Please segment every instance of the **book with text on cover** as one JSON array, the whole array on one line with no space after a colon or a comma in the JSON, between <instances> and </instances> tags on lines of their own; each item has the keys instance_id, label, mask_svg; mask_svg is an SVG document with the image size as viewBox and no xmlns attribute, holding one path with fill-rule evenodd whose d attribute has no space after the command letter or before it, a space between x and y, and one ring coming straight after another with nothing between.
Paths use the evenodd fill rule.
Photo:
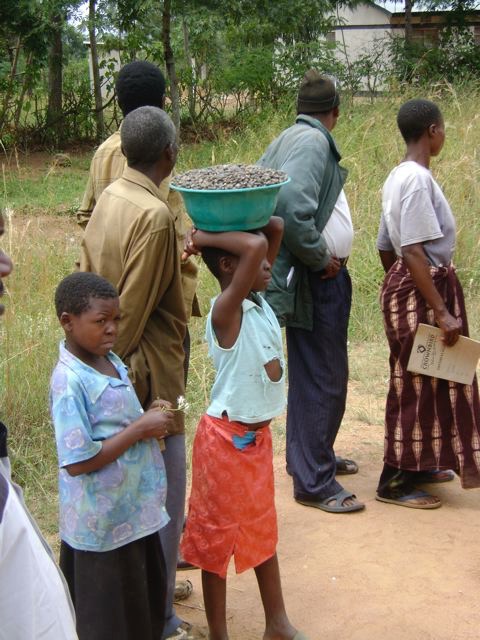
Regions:
<instances>
[{"instance_id":1,"label":"book with text on cover","mask_svg":"<svg viewBox=\"0 0 480 640\"><path fill-rule=\"evenodd\" d=\"M442 333L438 327L423 324L419 324L414 341L407 368L408 371L465 384L472 384L480 354L480 342L460 335L456 344L451 347L445 346L441 339Z\"/></svg>"}]
</instances>

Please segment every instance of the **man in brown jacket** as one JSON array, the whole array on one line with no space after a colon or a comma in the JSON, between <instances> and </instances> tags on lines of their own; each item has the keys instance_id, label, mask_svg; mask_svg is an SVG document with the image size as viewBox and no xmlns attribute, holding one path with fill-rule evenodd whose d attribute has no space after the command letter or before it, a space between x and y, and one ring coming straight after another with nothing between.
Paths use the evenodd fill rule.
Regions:
<instances>
[{"instance_id":1,"label":"man in brown jacket","mask_svg":"<svg viewBox=\"0 0 480 640\"><path fill-rule=\"evenodd\" d=\"M115 285L119 291L121 315L118 340L114 349L128 364L132 381L144 408L159 396L176 406L178 396L184 395L184 352L183 347L187 318L183 294L180 260L174 217L158 187L173 169L177 154L175 127L165 112L156 107L141 107L128 114L121 125L121 145L128 162L122 177L107 187L100 196L86 228L81 248L80 269L102 275ZM176 433L166 438L164 455L168 485L167 510L172 520L160 533L167 566L168 587L165 638L186 638L187 634L172 609L178 542L182 531L185 496L185 446L183 414L179 411L176 415Z\"/></svg>"}]
</instances>

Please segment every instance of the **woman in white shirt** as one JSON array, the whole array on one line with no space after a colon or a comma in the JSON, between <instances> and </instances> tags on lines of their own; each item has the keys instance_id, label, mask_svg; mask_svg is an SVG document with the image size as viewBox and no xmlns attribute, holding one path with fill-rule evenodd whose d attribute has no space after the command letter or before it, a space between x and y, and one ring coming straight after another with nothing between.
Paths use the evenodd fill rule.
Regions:
<instances>
[{"instance_id":1,"label":"woman in white shirt","mask_svg":"<svg viewBox=\"0 0 480 640\"><path fill-rule=\"evenodd\" d=\"M407 146L404 160L389 174L384 186L382 202L383 208L377 245L386 275L381 294L381 303L386 333L390 349L390 385L386 403L384 467L380 479L376 498L381 501L412 508L429 509L442 506L439 498L418 488L419 484L453 480L452 468L459 474L464 488L480 487L480 409L477 380L470 386L407 372L407 364L419 322L438 326L442 331L445 345L454 345L460 334L468 336L468 326L462 289L451 261L455 245L455 221L445 196L429 171L430 159L440 153L445 139L444 121L439 108L428 100L414 99L401 106L396 121Z\"/></svg>"}]
</instances>

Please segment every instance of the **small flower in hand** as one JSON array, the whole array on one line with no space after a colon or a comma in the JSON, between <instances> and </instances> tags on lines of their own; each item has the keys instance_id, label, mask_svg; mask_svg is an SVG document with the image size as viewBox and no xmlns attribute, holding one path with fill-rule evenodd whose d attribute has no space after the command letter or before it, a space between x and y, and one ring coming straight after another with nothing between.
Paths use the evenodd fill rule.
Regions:
<instances>
[{"instance_id":1,"label":"small flower in hand","mask_svg":"<svg viewBox=\"0 0 480 640\"><path fill-rule=\"evenodd\" d=\"M184 396L179 396L177 399L177 408L170 407L170 403L164 404L166 401L161 400L158 398L152 403L152 407L157 408L161 411L166 411L170 412L181 411L186 412L189 408L189 404L186 400Z\"/></svg>"},{"instance_id":2,"label":"small flower in hand","mask_svg":"<svg viewBox=\"0 0 480 640\"><path fill-rule=\"evenodd\" d=\"M185 412L189 410L189 404L186 400L184 396L179 396L177 399L177 410Z\"/></svg>"}]
</instances>

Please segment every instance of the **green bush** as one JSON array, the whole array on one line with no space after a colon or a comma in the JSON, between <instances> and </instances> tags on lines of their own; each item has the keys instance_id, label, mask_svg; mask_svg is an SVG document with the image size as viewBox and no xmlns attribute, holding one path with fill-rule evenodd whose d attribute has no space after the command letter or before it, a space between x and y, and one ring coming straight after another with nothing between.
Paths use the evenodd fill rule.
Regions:
<instances>
[{"instance_id":1,"label":"green bush","mask_svg":"<svg viewBox=\"0 0 480 640\"><path fill-rule=\"evenodd\" d=\"M403 38L397 37L392 39L390 49L391 73L400 80L428 85L433 81L441 81L459 84L471 79L478 84L480 65L480 46L475 43L473 35L468 28L447 28L441 31L437 46L431 47L415 42L408 44Z\"/></svg>"}]
</instances>

